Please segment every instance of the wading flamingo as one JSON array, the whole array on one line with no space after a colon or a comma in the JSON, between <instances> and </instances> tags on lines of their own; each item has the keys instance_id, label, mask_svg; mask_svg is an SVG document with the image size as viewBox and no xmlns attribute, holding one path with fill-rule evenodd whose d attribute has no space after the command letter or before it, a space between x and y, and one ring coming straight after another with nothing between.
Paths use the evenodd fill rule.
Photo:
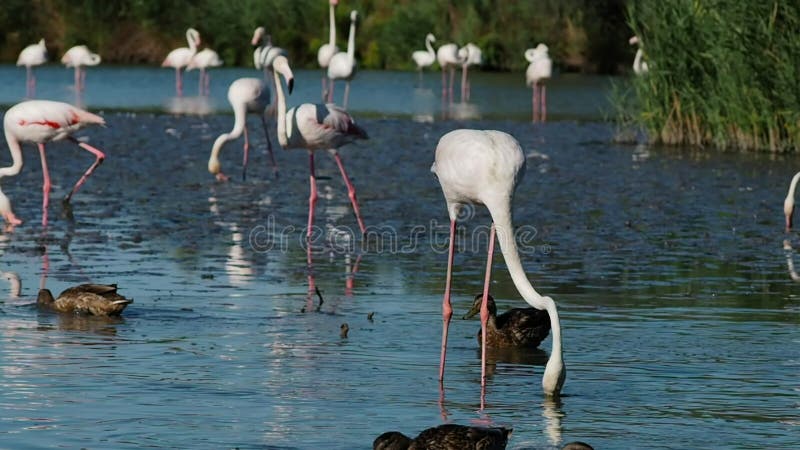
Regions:
<instances>
[{"instance_id":1,"label":"wading flamingo","mask_svg":"<svg viewBox=\"0 0 800 450\"><path fill-rule=\"evenodd\" d=\"M5 137L12 157L12 166L0 168L0 178L17 175L21 171L23 164L21 149L21 142L37 143L40 154L44 179L43 186L42 225L47 226L47 211L51 185L45 152L45 143L58 140L67 139L95 155L96 160L76 183L64 200L67 205L73 196L105 158L104 152L72 137L71 133L90 125L104 125L106 121L101 117L66 103L44 100L31 100L16 104L7 111L4 118ZM12 212L10 201L0 190L0 212L8 224L17 225L22 223Z\"/></svg>"},{"instance_id":2,"label":"wading flamingo","mask_svg":"<svg viewBox=\"0 0 800 450\"><path fill-rule=\"evenodd\" d=\"M210 92L210 76L207 70L213 67L220 67L223 63L216 51L208 48L205 48L194 55L187 66L186 70L198 69L200 73L199 80L199 87L198 89L199 95L208 95Z\"/></svg>"},{"instance_id":3,"label":"wading flamingo","mask_svg":"<svg viewBox=\"0 0 800 450\"><path fill-rule=\"evenodd\" d=\"M465 57L456 44L452 43L441 45L437 50L437 61L442 71L442 96L443 100L447 98L452 102L455 71L456 67L464 63ZM449 84L447 83L446 74L447 70L450 73Z\"/></svg>"},{"instance_id":4,"label":"wading flamingo","mask_svg":"<svg viewBox=\"0 0 800 450\"><path fill-rule=\"evenodd\" d=\"M307 247L307 261L310 269L312 253L310 242L314 220L314 207L317 200L317 192L314 163L314 151L319 150L328 150L335 160L348 190L348 195L351 201L362 235L366 232L359 210L355 189L349 178L337 149L358 139L369 139L366 131L357 125L350 115L342 109L332 104L318 104L304 103L292 108L287 113L285 95L279 77L279 73L285 78L290 94L293 87L293 74L286 58L282 55L277 57L273 63L277 102L277 130L279 143L283 149L298 148L306 149L309 153L310 187L307 239L310 243Z\"/></svg>"},{"instance_id":5,"label":"wading flamingo","mask_svg":"<svg viewBox=\"0 0 800 450\"><path fill-rule=\"evenodd\" d=\"M524 272L516 246L511 216L511 203L515 189L524 172L526 158L518 142L509 134L491 130L486 131L461 129L449 132L440 139L435 152L435 161L431 169L436 174L446 200L450 221L450 241L443 307L443 328L439 380L443 382L448 331L452 310L450 299L452 270L455 246L456 219L462 206L470 204L484 204L489 211L493 221L490 231L485 281L480 315L482 334L481 383L482 387L481 406L483 410L485 386L487 320L489 316L487 303L495 236L496 232L508 270L517 289L526 302L537 309L546 310L550 317L552 336L552 350L544 372L542 383L544 393L549 396L556 396L560 393L566 373L562 355L561 329L556 305L552 298L541 295L535 291Z\"/></svg>"},{"instance_id":6,"label":"wading flamingo","mask_svg":"<svg viewBox=\"0 0 800 450\"><path fill-rule=\"evenodd\" d=\"M464 58L462 65L461 96L461 101L464 102L469 101L471 91L467 73L469 65L480 65L483 63L482 58L482 51L475 44L469 43L467 45L459 50L459 55Z\"/></svg>"},{"instance_id":7,"label":"wading flamingo","mask_svg":"<svg viewBox=\"0 0 800 450\"><path fill-rule=\"evenodd\" d=\"M542 121L546 121L546 89L545 82L549 80L552 74L552 61L548 55L548 48L545 44L539 43L537 47L526 50L524 55L526 60L530 63L526 71L526 85L532 88L532 111L534 123L538 120Z\"/></svg>"},{"instance_id":8,"label":"wading flamingo","mask_svg":"<svg viewBox=\"0 0 800 450\"><path fill-rule=\"evenodd\" d=\"M419 74L419 81L422 83L423 69L432 65L436 60L436 54L431 44L437 40L431 32L426 35L425 42L426 50L420 50L412 52L412 58L417 66Z\"/></svg>"},{"instance_id":9,"label":"wading flamingo","mask_svg":"<svg viewBox=\"0 0 800 450\"><path fill-rule=\"evenodd\" d=\"M329 0L329 41L319 48L317 57L319 65L323 69L322 80L322 101L327 101L327 71L332 57L339 52L336 42L335 8L338 3L338 0Z\"/></svg>"},{"instance_id":10,"label":"wading flamingo","mask_svg":"<svg viewBox=\"0 0 800 450\"><path fill-rule=\"evenodd\" d=\"M649 70L647 62L643 61L643 56L644 56L642 47L641 42L638 36L634 36L629 39L629 45L639 45L634 59L633 66L634 73L637 75L641 75L646 74Z\"/></svg>"},{"instance_id":11,"label":"wading flamingo","mask_svg":"<svg viewBox=\"0 0 800 450\"><path fill-rule=\"evenodd\" d=\"M196 53L201 41L199 32L193 28L189 28L186 32L186 37L189 47L183 47L177 48L171 51L164 60L161 65L163 67L171 67L175 69L176 81L176 92L179 97L183 94L182 85L182 69L188 65L193 57Z\"/></svg>"},{"instance_id":12,"label":"wading flamingo","mask_svg":"<svg viewBox=\"0 0 800 450\"><path fill-rule=\"evenodd\" d=\"M785 199L784 204L785 224L787 232L791 230L793 223L793 214L795 207L795 193L797 185L800 180L800 171L793 176L793 177L790 183L787 195Z\"/></svg>"},{"instance_id":13,"label":"wading flamingo","mask_svg":"<svg viewBox=\"0 0 800 450\"><path fill-rule=\"evenodd\" d=\"M344 96L342 105L345 110L347 109L350 86L350 82L355 75L357 64L354 53L355 51L355 40L356 24L358 13L352 10L350 15L351 21L348 40L347 52L339 52L333 55L328 66L328 71L329 85L327 103L333 103L334 80L346 80Z\"/></svg>"},{"instance_id":14,"label":"wading flamingo","mask_svg":"<svg viewBox=\"0 0 800 450\"><path fill-rule=\"evenodd\" d=\"M258 46L254 52L254 64L257 69L263 69L265 77L269 78L270 83L272 83L272 63L277 55L282 55L288 58L288 53L283 48L277 47L272 45L271 36L267 34L264 27L259 27L254 31L254 35L251 41L252 45Z\"/></svg>"},{"instance_id":15,"label":"wading flamingo","mask_svg":"<svg viewBox=\"0 0 800 450\"><path fill-rule=\"evenodd\" d=\"M74 87L76 91L83 91L85 88L85 78L86 74L83 66L96 66L101 62L101 58L98 54L90 52L87 46L83 45L78 45L70 48L61 58L61 63L68 67L74 67Z\"/></svg>"},{"instance_id":16,"label":"wading flamingo","mask_svg":"<svg viewBox=\"0 0 800 450\"><path fill-rule=\"evenodd\" d=\"M270 90L265 80L254 78L240 78L231 83L228 90L228 99L234 111L234 125L232 130L228 133L221 134L214 142L208 164L208 169L210 173L214 174L219 181L225 181L229 178L222 173L218 156L222 148L227 142L237 139L244 133L243 161L242 178L245 179L249 148L249 139L246 124L246 117L248 113L258 114L262 122L268 149L274 172L277 177L277 166L274 156L267 125L266 118L271 100Z\"/></svg>"},{"instance_id":17,"label":"wading flamingo","mask_svg":"<svg viewBox=\"0 0 800 450\"><path fill-rule=\"evenodd\" d=\"M32 66L37 66L46 63L48 57L44 39L41 39L38 43L27 46L20 53L16 65L26 67L26 96L31 97L35 94L36 80L32 70Z\"/></svg>"}]
</instances>

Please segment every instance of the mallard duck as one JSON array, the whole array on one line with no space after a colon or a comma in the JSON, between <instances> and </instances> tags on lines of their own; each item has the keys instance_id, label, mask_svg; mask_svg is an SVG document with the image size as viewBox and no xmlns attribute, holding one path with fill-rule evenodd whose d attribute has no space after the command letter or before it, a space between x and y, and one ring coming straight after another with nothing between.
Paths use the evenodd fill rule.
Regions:
<instances>
[{"instance_id":1,"label":"mallard duck","mask_svg":"<svg viewBox=\"0 0 800 450\"><path fill-rule=\"evenodd\" d=\"M100 316L118 316L133 300L124 297L117 293L117 285L84 284L64 290L55 300L49 289L41 289L38 295L37 304L62 313L73 313Z\"/></svg>"},{"instance_id":2,"label":"mallard duck","mask_svg":"<svg viewBox=\"0 0 800 450\"><path fill-rule=\"evenodd\" d=\"M474 427L455 424L446 424L424 430L413 440L401 433L395 431L382 434L373 442L373 450L497 450L502 450L506 448L507 442L512 432L512 429L497 427L486 428L482 427Z\"/></svg>"},{"instance_id":3,"label":"mallard duck","mask_svg":"<svg viewBox=\"0 0 800 450\"><path fill-rule=\"evenodd\" d=\"M550 319L547 311L534 308L513 308L497 317L497 309L493 297L489 295L487 301L489 316L487 324L487 347L514 347L535 348L548 336L551 326ZM483 295L479 294L475 298L471 309L462 319L467 319L479 313ZM483 333L479 328L477 336L480 346Z\"/></svg>"}]
</instances>

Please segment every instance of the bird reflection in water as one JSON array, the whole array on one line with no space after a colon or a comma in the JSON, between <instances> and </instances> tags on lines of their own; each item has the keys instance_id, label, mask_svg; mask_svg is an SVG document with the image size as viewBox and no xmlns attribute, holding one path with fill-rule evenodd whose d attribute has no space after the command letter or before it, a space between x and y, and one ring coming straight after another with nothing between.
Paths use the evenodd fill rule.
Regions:
<instances>
[{"instance_id":1,"label":"bird reflection in water","mask_svg":"<svg viewBox=\"0 0 800 450\"><path fill-rule=\"evenodd\" d=\"M789 240L783 240L783 248L785 252L787 267L790 276L792 280L796 282L800 282L800 276L795 269L793 261L793 257L794 251Z\"/></svg>"},{"instance_id":2,"label":"bird reflection in water","mask_svg":"<svg viewBox=\"0 0 800 450\"><path fill-rule=\"evenodd\" d=\"M164 108L165 112L172 114L201 115L207 115L214 112L211 99L207 96L183 97L170 97L165 101Z\"/></svg>"}]
</instances>

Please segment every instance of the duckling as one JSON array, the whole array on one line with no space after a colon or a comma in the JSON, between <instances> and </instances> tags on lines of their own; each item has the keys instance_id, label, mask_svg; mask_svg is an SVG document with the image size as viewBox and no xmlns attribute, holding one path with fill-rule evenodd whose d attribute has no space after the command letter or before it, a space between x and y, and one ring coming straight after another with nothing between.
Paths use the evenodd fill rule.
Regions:
<instances>
[{"instance_id":1,"label":"duckling","mask_svg":"<svg viewBox=\"0 0 800 450\"><path fill-rule=\"evenodd\" d=\"M513 430L501 427L486 428L482 427L475 427L453 424L446 424L424 430L413 440L399 432L394 431L381 434L373 443L373 450L490 450L504 450Z\"/></svg>"},{"instance_id":2,"label":"duckling","mask_svg":"<svg viewBox=\"0 0 800 450\"><path fill-rule=\"evenodd\" d=\"M550 320L547 311L534 308L513 308L497 317L497 309L493 297L489 294L487 301L489 316L487 323L487 347L512 347L535 348L548 336L551 327ZM479 313L483 296L480 294L475 297L471 310L462 319L467 319ZM481 344L482 332L479 328L477 336L479 345Z\"/></svg>"},{"instance_id":3,"label":"duckling","mask_svg":"<svg viewBox=\"0 0 800 450\"><path fill-rule=\"evenodd\" d=\"M49 289L41 289L38 294L37 304L62 313L71 313L101 316L119 316L129 303L133 303L133 299L128 299L117 293L117 285L84 284L66 289L55 300Z\"/></svg>"}]
</instances>

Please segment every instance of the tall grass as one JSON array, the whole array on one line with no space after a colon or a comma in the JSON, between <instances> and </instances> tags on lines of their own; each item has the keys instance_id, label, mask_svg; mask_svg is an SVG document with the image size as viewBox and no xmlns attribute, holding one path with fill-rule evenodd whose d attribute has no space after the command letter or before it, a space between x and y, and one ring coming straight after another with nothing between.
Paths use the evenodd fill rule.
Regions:
<instances>
[{"instance_id":1,"label":"tall grass","mask_svg":"<svg viewBox=\"0 0 800 450\"><path fill-rule=\"evenodd\" d=\"M795 151L800 147L800 0L637 0L628 3L628 23L641 40L650 72L632 81L637 103L634 119L645 129L651 141L663 143L778 152Z\"/></svg>"}]
</instances>

